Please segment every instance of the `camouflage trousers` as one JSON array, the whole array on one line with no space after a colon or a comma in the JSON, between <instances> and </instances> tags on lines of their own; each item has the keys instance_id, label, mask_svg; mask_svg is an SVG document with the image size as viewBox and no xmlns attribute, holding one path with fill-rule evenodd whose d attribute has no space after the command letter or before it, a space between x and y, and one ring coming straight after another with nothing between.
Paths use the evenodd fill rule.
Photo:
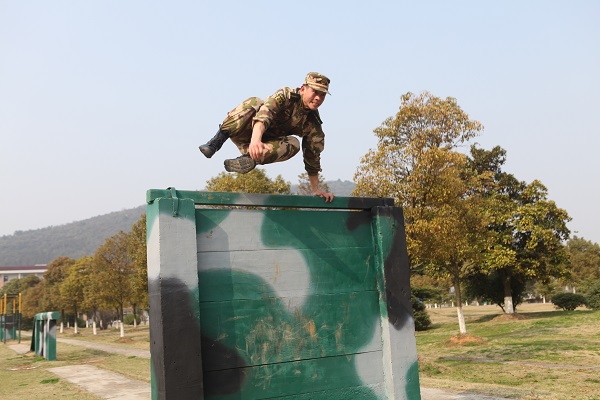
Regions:
<instances>
[{"instance_id":1,"label":"camouflage trousers","mask_svg":"<svg viewBox=\"0 0 600 400\"><path fill-rule=\"evenodd\" d=\"M247 154L252 134L252 120L263 102L263 101L255 96L246 100L234 109L230 111L220 127L221 130L227 132L231 140L238 148L242 154ZM263 135L262 141L265 145L265 150L257 164L267 164L289 160L300 151L300 142L296 137L292 136L277 135L271 134L268 129Z\"/></svg>"}]
</instances>

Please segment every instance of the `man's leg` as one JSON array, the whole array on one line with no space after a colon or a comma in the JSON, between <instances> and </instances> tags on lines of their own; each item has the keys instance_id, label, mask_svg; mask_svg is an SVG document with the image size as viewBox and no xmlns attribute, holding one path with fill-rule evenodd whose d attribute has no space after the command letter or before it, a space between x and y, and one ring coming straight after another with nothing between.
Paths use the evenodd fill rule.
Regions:
<instances>
[{"instance_id":1,"label":"man's leg","mask_svg":"<svg viewBox=\"0 0 600 400\"><path fill-rule=\"evenodd\" d=\"M291 158L299 152L300 148L300 142L296 137L290 136L280 137L272 140L265 141L265 151L258 162L252 159L248 154L249 140L239 140L242 138L231 138L243 155L234 159L225 160L225 169L229 172L247 173L254 169L257 164L267 164L285 161Z\"/></svg>"},{"instance_id":2,"label":"man's leg","mask_svg":"<svg viewBox=\"0 0 600 400\"><path fill-rule=\"evenodd\" d=\"M203 153L205 157L210 158L218 151L229 137L229 132L222 130L220 126L219 129L213 138L211 138L208 142L203 145L199 146L199 150Z\"/></svg>"},{"instance_id":3,"label":"man's leg","mask_svg":"<svg viewBox=\"0 0 600 400\"><path fill-rule=\"evenodd\" d=\"M231 111L230 111L213 138L203 145L199 146L200 151L209 159L220 149L227 139L233 136L246 136L251 133L251 121L258 109L264 103L261 99L254 97L248 99Z\"/></svg>"}]
</instances>

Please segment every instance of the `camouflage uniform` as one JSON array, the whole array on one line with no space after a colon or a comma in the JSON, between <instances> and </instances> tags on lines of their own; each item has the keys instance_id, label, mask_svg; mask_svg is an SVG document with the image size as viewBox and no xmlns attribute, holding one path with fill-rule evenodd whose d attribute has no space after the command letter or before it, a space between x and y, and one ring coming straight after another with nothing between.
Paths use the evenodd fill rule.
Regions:
<instances>
[{"instance_id":1,"label":"camouflage uniform","mask_svg":"<svg viewBox=\"0 0 600 400\"><path fill-rule=\"evenodd\" d=\"M300 151L300 142L295 136L301 137L305 168L308 175L315 176L321 171L320 154L324 148L324 133L321 127L322 122L317 110L311 110L305 107L299 93L299 88L293 89L284 86L264 101L255 97L249 98L229 113L219 129L228 133L231 140L238 148L242 154L247 154L252 134L252 128L255 122L260 121L265 125L266 130L262 138L268 150L257 163L266 164L288 160Z\"/></svg>"}]
</instances>

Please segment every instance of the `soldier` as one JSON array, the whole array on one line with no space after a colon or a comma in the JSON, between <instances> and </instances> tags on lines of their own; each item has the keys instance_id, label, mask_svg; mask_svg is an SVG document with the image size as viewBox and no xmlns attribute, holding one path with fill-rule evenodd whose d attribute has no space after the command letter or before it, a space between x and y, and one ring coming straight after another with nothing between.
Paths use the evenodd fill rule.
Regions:
<instances>
[{"instance_id":1,"label":"soldier","mask_svg":"<svg viewBox=\"0 0 600 400\"><path fill-rule=\"evenodd\" d=\"M305 166L314 195L325 198L326 202L332 201L334 194L319 190L318 175L321 170L320 155L324 148L324 133L321 127L322 122L317 111L328 93L330 79L316 72L309 72L301 88L292 89L284 86L264 101L256 97L249 98L229 113L219 128L215 136L199 148L207 158L211 158L222 146L228 138L238 147L242 155L234 159L227 159L224 163L227 172L247 173L254 169L257 164L261 165L288 160L299 152L302 147ZM294 136L302 137L302 146L298 139Z\"/></svg>"}]
</instances>

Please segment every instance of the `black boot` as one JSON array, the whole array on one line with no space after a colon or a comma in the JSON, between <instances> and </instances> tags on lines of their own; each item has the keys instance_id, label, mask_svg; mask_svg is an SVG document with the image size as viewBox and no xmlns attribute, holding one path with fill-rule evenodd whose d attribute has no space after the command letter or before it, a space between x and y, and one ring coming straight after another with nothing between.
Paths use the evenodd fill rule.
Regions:
<instances>
[{"instance_id":1,"label":"black boot","mask_svg":"<svg viewBox=\"0 0 600 400\"><path fill-rule=\"evenodd\" d=\"M210 158L218 151L229 137L228 133L219 129L213 138L209 140L206 144L199 146L200 151L206 156L204 157Z\"/></svg>"},{"instance_id":2,"label":"black boot","mask_svg":"<svg viewBox=\"0 0 600 400\"><path fill-rule=\"evenodd\" d=\"M241 156L234 159L228 159L224 161L224 165L227 172L235 172L243 174L247 173L254 169L257 163L251 158L249 154L245 154Z\"/></svg>"}]
</instances>

